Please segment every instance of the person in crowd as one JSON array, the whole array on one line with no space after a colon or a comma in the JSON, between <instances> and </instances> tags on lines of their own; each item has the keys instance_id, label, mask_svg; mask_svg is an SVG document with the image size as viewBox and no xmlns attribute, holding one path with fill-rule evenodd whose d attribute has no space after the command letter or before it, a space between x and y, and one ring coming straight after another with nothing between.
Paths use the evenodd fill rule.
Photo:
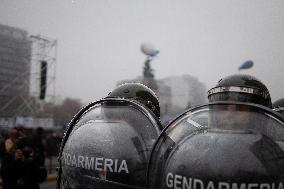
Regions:
<instances>
[{"instance_id":1,"label":"person in crowd","mask_svg":"<svg viewBox=\"0 0 284 189\"><path fill-rule=\"evenodd\" d=\"M39 189L39 183L44 181L47 178L46 169L40 166L34 152L34 146L33 141L31 138L24 135L23 130L19 131L17 129L13 128L10 133L10 137L5 141L6 150L2 158L1 167L1 175L3 183L3 189Z\"/></svg>"},{"instance_id":2,"label":"person in crowd","mask_svg":"<svg viewBox=\"0 0 284 189\"><path fill-rule=\"evenodd\" d=\"M41 166L45 166L45 149L44 145L43 140L44 129L42 127L38 127L35 132L36 132L33 137L34 149L34 151L37 157L38 157L39 165Z\"/></svg>"},{"instance_id":3,"label":"person in crowd","mask_svg":"<svg viewBox=\"0 0 284 189\"><path fill-rule=\"evenodd\" d=\"M14 151L16 146L16 142L19 136L18 130L16 128L12 128L9 133L9 137L5 140L5 150L9 153Z\"/></svg>"}]
</instances>

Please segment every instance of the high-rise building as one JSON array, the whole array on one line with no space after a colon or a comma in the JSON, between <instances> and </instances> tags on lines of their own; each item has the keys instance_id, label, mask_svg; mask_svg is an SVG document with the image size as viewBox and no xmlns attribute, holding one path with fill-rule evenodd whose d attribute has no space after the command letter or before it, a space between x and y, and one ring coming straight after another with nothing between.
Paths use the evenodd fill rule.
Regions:
<instances>
[{"instance_id":1,"label":"high-rise building","mask_svg":"<svg viewBox=\"0 0 284 189\"><path fill-rule=\"evenodd\" d=\"M21 103L23 103L18 101L24 101L24 98L29 97L30 79L31 51L32 51L32 42L29 38L27 32L21 29L16 28L0 24L0 104L4 112L4 108L11 106L10 109L14 108L12 105L16 106ZM16 99L12 103L12 99ZM8 102L11 101L11 104Z\"/></svg>"},{"instance_id":2,"label":"high-rise building","mask_svg":"<svg viewBox=\"0 0 284 189\"><path fill-rule=\"evenodd\" d=\"M0 42L1 40L0 47L0 95L10 96L14 96L20 94L27 96L29 93L30 65L31 59L31 46L32 44L30 39L29 39L26 31L16 28L4 25L0 25Z\"/></svg>"}]
</instances>

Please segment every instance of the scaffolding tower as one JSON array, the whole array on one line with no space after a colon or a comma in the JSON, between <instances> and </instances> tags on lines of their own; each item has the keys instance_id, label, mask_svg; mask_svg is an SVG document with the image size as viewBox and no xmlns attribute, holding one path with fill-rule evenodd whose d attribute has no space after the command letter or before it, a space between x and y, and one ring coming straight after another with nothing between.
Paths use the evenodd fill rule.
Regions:
<instances>
[{"instance_id":1,"label":"scaffolding tower","mask_svg":"<svg viewBox=\"0 0 284 189\"><path fill-rule=\"evenodd\" d=\"M55 99L56 73L57 47L57 40L49 38L39 35L35 36L33 35L31 36L32 44L32 54L31 63L30 96L39 99L40 93L42 87L46 88L46 91L45 98L40 100L41 101L54 102ZM41 83L41 76L43 69L41 65L43 61L47 63L47 67L44 69L47 69L46 78L46 82L43 86Z\"/></svg>"}]
</instances>

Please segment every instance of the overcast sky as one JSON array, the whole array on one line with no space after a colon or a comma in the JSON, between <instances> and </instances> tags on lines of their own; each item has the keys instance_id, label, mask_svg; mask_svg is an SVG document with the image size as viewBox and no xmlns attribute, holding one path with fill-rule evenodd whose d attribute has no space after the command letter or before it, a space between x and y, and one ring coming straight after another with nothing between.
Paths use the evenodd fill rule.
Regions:
<instances>
[{"instance_id":1,"label":"overcast sky","mask_svg":"<svg viewBox=\"0 0 284 189\"><path fill-rule=\"evenodd\" d=\"M176 76L186 74L193 75L206 85L207 89L213 87L220 78L231 74L238 73L238 66L246 60L251 59L255 64L252 69L241 71L241 73L251 74L263 81L270 91L273 101L284 97L284 0L278 0L143 0L72 0L0 0L0 23L25 29L32 35L40 34L58 40L58 48L56 78L56 95L63 97L67 96L80 99L84 102L94 101L106 96L115 86L116 82L120 80L135 78L142 75L142 68L145 57L140 50L141 43L148 42L153 44L160 50L160 54L152 63L156 78L161 79L172 75Z\"/></svg>"}]
</instances>

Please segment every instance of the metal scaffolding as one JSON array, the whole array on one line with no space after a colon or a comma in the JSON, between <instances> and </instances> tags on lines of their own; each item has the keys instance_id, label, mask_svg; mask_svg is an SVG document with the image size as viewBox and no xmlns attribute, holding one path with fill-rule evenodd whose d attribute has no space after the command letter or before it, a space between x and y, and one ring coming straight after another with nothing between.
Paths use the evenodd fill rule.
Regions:
<instances>
[{"instance_id":1,"label":"metal scaffolding","mask_svg":"<svg viewBox=\"0 0 284 189\"><path fill-rule=\"evenodd\" d=\"M23 82L21 86L16 89L21 91L28 87L29 94L25 94L21 93L6 97L7 99L3 105L3 102L0 111L0 116L6 115L15 117L18 116L35 116L41 109L43 101L53 102L55 97L56 66L57 52L57 40L47 38L43 36L35 35L30 36L31 44L31 54L20 55L24 58L30 62L29 67L16 77L0 89L1 94L4 94L6 90L13 88L14 84L18 81L26 78L26 82ZM41 65L40 67L42 61L45 61L47 64L46 85L42 86L40 82L41 72ZM46 88L45 99L39 99L40 90L41 86Z\"/></svg>"},{"instance_id":2,"label":"metal scaffolding","mask_svg":"<svg viewBox=\"0 0 284 189\"><path fill-rule=\"evenodd\" d=\"M31 64L30 95L33 97L38 98L40 93L40 87L45 87L46 89L46 95L45 101L52 102L54 101L56 87L55 89L56 73L57 50L57 40L38 35L36 36L32 35L31 37L32 43L32 52ZM47 67L46 84L45 86L41 86L40 83L41 71L41 62L44 61L47 63Z\"/></svg>"}]
</instances>

